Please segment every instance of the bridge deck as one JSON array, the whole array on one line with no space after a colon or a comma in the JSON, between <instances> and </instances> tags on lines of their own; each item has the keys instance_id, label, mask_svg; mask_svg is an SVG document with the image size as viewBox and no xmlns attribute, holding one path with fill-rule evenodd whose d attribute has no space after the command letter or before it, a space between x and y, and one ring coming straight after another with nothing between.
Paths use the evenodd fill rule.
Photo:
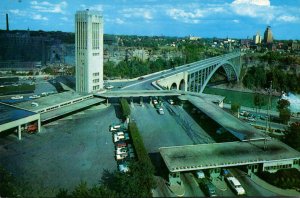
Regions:
<instances>
[{"instance_id":1,"label":"bridge deck","mask_svg":"<svg viewBox=\"0 0 300 198\"><path fill-rule=\"evenodd\" d=\"M267 136L263 133L257 129L242 121L238 119L229 113L223 110L219 107L216 105L212 103L210 103L201 98L192 96L187 96L188 100L196 107L208 116L231 133L236 137L242 141L247 140L251 140L269 138L269 136Z\"/></svg>"},{"instance_id":2,"label":"bridge deck","mask_svg":"<svg viewBox=\"0 0 300 198\"><path fill-rule=\"evenodd\" d=\"M300 153L281 142L276 140L268 140L266 143L266 148L264 148L264 140L259 140L255 141L233 142L206 144L166 147L162 147L159 149L162 157L170 172L178 172L196 170L213 168L239 166L240 165L255 164L279 160L298 159L300 158Z\"/></svg>"},{"instance_id":3,"label":"bridge deck","mask_svg":"<svg viewBox=\"0 0 300 198\"><path fill-rule=\"evenodd\" d=\"M183 94L174 90L123 90L121 91L108 91L104 93L99 94L95 94L93 95L105 98L109 98L127 97L141 97L160 96L178 96Z\"/></svg>"}]
</instances>

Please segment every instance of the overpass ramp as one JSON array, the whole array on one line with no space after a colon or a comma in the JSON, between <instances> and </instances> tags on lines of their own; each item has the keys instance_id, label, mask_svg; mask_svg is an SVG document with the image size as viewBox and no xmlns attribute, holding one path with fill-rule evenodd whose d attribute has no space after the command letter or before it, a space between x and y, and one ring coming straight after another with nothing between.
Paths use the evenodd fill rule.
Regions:
<instances>
[{"instance_id":1,"label":"overpass ramp","mask_svg":"<svg viewBox=\"0 0 300 198\"><path fill-rule=\"evenodd\" d=\"M189 102L193 104L193 105L204 113L209 117L227 130L240 140L242 141L255 140L269 138L271 137L267 136L262 132L248 124L238 119L229 113L225 111L216 105L210 102L209 102L202 98L188 95L185 96L187 98Z\"/></svg>"}]
</instances>

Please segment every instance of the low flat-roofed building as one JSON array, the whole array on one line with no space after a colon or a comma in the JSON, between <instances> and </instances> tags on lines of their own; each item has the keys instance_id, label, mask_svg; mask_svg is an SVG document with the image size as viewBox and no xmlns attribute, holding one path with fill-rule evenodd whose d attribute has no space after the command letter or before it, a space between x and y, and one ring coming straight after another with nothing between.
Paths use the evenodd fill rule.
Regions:
<instances>
[{"instance_id":1,"label":"low flat-roofed building","mask_svg":"<svg viewBox=\"0 0 300 198\"><path fill-rule=\"evenodd\" d=\"M180 146L168 147L163 147L159 148L160 153L167 167L170 172L178 172L211 169L239 166L259 165L258 169L271 172L283 168L300 168L300 153L287 145L277 140L272 139L266 141L262 140L238 142L230 142L222 143L204 144Z\"/></svg>"},{"instance_id":2,"label":"low flat-roofed building","mask_svg":"<svg viewBox=\"0 0 300 198\"><path fill-rule=\"evenodd\" d=\"M29 101L19 103L14 106L21 108L29 110L41 114L41 120L42 122L51 120L52 119L61 117L65 115L88 107L105 101L105 100L100 98L96 98L91 94L81 94L71 91L60 93L39 98Z\"/></svg>"},{"instance_id":3,"label":"low flat-roofed building","mask_svg":"<svg viewBox=\"0 0 300 198\"><path fill-rule=\"evenodd\" d=\"M0 133L8 131L8 130L17 131L19 140L21 140L21 132L26 130L29 124L35 124L37 128L37 131L40 131L40 114L26 110L8 105L3 103L0 103Z\"/></svg>"}]
</instances>

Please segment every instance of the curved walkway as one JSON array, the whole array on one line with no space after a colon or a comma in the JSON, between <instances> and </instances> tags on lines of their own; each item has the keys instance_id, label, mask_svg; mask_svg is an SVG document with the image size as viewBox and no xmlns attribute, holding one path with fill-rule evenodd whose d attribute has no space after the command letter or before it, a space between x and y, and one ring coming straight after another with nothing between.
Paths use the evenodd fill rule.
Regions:
<instances>
[{"instance_id":1,"label":"curved walkway","mask_svg":"<svg viewBox=\"0 0 300 198\"><path fill-rule=\"evenodd\" d=\"M287 190L276 187L268 183L261 179L257 176L255 174L251 174L251 180L258 185L259 185L264 188L277 194L284 196L293 196L298 197L300 196L300 192L296 191L297 190L287 189Z\"/></svg>"}]
</instances>

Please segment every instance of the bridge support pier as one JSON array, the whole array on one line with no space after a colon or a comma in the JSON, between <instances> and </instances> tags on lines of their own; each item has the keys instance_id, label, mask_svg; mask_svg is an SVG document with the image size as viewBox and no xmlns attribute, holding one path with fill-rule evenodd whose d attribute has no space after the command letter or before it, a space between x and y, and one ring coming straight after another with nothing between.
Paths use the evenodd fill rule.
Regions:
<instances>
[{"instance_id":1,"label":"bridge support pier","mask_svg":"<svg viewBox=\"0 0 300 198\"><path fill-rule=\"evenodd\" d=\"M21 140L21 125L19 125L17 131L18 129L18 140Z\"/></svg>"},{"instance_id":2,"label":"bridge support pier","mask_svg":"<svg viewBox=\"0 0 300 198\"><path fill-rule=\"evenodd\" d=\"M140 105L144 106L143 105L143 97L140 97Z\"/></svg>"}]
</instances>

